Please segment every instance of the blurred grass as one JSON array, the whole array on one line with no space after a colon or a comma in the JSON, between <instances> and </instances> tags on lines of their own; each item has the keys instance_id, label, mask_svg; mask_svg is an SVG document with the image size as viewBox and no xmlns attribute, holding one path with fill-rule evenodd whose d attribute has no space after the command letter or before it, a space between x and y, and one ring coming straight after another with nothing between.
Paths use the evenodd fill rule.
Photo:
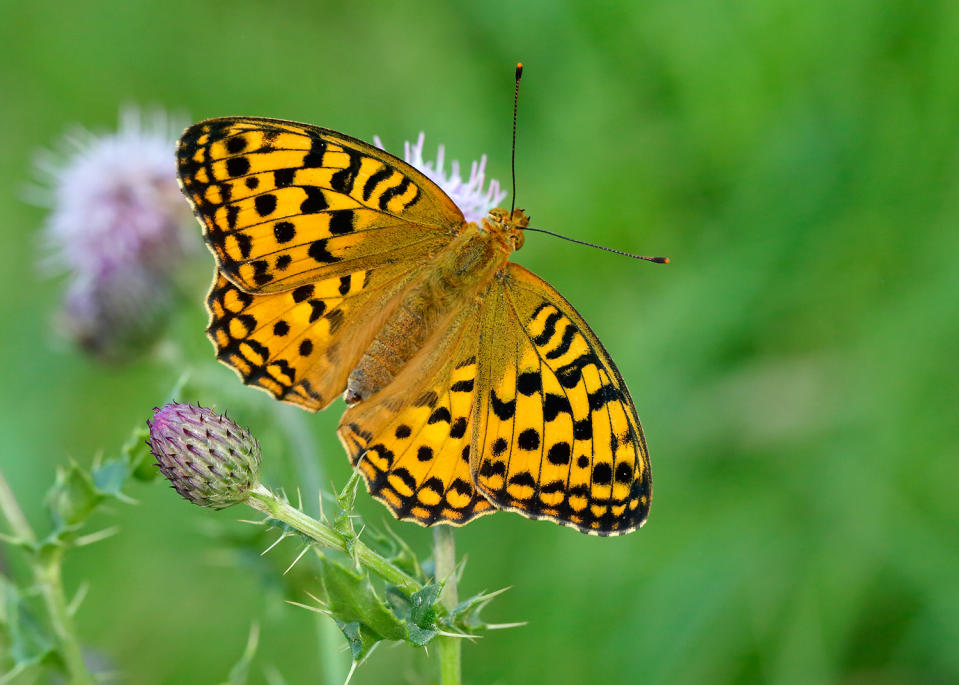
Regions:
<instances>
[{"instance_id":1,"label":"blurred grass","mask_svg":"<svg viewBox=\"0 0 959 685\"><path fill-rule=\"evenodd\" d=\"M551 281L580 309L613 354L632 389L649 439L655 475L655 502L648 527L626 538L598 540L504 514L481 520L458 534L459 550L469 555L464 591L515 586L494 609L496 620L529 620L529 627L492 634L464 650L468 682L745 682L942 683L959 681L959 537L956 530L956 408L959 269L959 5L953 2L720 2L681 0L634 3L419 3L417 8L295 2L271 10L259 3L1 3L0 125L6 133L0 164L0 211L4 380L0 408L1 465L36 522L56 463L115 449L174 383L167 371L146 361L115 370L84 360L49 333L62 283L37 275L38 231L44 212L21 202L32 154L74 123L108 131L121 103L159 104L195 118L249 113L309 121L396 146L422 129L461 161L489 153L491 176L508 180L512 64L526 62L518 141L518 198L538 226L626 249L671 256L670 267L651 267L533 235L516 259ZM263 622L262 658L294 682L314 682L319 671L311 618L266 598L247 569L211 565L204 512L192 511L158 485L133 491L141 506L117 511L123 534L75 555L67 569L68 584L93 583L79 620L89 642L135 682L216 682L239 656L251 620ZM292 450L265 396L241 388L227 369L216 368L204 338L201 291L178 319L177 331L204 373L222 379L222 395L195 398L227 408L231 398L250 393L246 420L274 454ZM430 682L424 656L400 649L377 651L352 682ZM306 419L323 457L323 476L341 484L349 471L334 433L338 409ZM421 550L427 550L428 532L396 525ZM387 515L378 504L364 500L364 511L375 523ZM296 488L277 464L275 484Z\"/></svg>"}]
</instances>

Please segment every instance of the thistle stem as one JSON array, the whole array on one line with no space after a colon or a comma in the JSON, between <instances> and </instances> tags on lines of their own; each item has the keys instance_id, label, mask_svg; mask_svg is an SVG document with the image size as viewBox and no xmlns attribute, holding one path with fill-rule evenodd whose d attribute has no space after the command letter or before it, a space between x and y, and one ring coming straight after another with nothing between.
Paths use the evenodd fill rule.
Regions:
<instances>
[{"instance_id":1,"label":"thistle stem","mask_svg":"<svg viewBox=\"0 0 959 685\"><path fill-rule=\"evenodd\" d=\"M29 546L31 553L30 566L36 585L42 596L50 619L50 623L56 635L63 660L71 683L82 685L92 685L94 680L83 661L82 652L63 590L61 569L63 554L63 546L36 547L36 536L23 513L6 480L0 471L0 510L8 522L13 533Z\"/></svg>"},{"instance_id":2,"label":"thistle stem","mask_svg":"<svg viewBox=\"0 0 959 685\"><path fill-rule=\"evenodd\" d=\"M370 569L387 581L398 587L406 594L412 594L422 589L422 584L395 566L357 539L350 539L329 526L311 517L277 497L260 484L251 491L247 502L250 506L291 527L325 547L338 550L352 555L364 566Z\"/></svg>"},{"instance_id":3,"label":"thistle stem","mask_svg":"<svg viewBox=\"0 0 959 685\"><path fill-rule=\"evenodd\" d=\"M458 603L454 536L452 527L447 525L436 525L433 529L434 563L436 581L444 583L440 598L441 604L451 612ZM440 681L442 685L461 685L461 638L439 635L437 639L440 665Z\"/></svg>"},{"instance_id":4,"label":"thistle stem","mask_svg":"<svg viewBox=\"0 0 959 685\"><path fill-rule=\"evenodd\" d=\"M0 469L0 510L8 522L13 533L24 541L32 543L36 541L35 535L20 507Z\"/></svg>"},{"instance_id":5,"label":"thistle stem","mask_svg":"<svg viewBox=\"0 0 959 685\"><path fill-rule=\"evenodd\" d=\"M61 570L62 566L63 548L59 548L46 555L46 563L38 561L34 565L34 574L55 631L69 676L69 682L81 685L93 684L94 680L83 661L82 652L63 590Z\"/></svg>"}]
</instances>

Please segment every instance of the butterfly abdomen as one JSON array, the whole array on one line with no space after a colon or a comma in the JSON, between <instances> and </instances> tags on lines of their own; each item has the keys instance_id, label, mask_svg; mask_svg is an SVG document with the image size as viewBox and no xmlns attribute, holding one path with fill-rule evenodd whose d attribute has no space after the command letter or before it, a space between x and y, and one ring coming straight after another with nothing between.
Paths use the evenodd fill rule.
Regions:
<instances>
[{"instance_id":1,"label":"butterfly abdomen","mask_svg":"<svg viewBox=\"0 0 959 685\"><path fill-rule=\"evenodd\" d=\"M422 276L414 281L401 296L401 302L385 322L350 375L346 393L347 403L351 405L369 397L388 385L407 364L422 350L431 337L444 331L461 308L475 299L490 283L494 275L506 262L508 255L496 246L488 233L479 230L475 224L471 224L424 268Z\"/></svg>"}]
</instances>

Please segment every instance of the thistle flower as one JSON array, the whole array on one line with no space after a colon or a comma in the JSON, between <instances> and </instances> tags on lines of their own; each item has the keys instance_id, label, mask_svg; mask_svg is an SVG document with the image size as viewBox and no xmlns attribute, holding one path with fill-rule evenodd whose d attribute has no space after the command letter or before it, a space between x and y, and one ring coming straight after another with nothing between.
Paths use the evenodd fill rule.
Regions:
<instances>
[{"instance_id":1,"label":"thistle flower","mask_svg":"<svg viewBox=\"0 0 959 685\"><path fill-rule=\"evenodd\" d=\"M36 165L46 187L32 195L35 201L51 208L45 224L46 268L71 274L62 319L68 334L99 356L108 357L123 351L132 331L149 325L167 300L176 266L180 263L188 245L183 228L190 225L189 210L178 189L173 151L178 127L171 125L165 113L155 112L148 118L135 108L121 111L119 130L114 134L96 135L79 128L64 138L60 155L47 151L38 156Z\"/></svg>"},{"instance_id":2,"label":"thistle flower","mask_svg":"<svg viewBox=\"0 0 959 685\"><path fill-rule=\"evenodd\" d=\"M260 447L249 431L239 426L228 418L198 405L171 403L155 410L152 419L147 422L150 434L148 444L161 472L171 483L174 489L187 500L202 507L222 509L244 501L248 498L250 490L257 485L260 462Z\"/></svg>"},{"instance_id":3,"label":"thistle flower","mask_svg":"<svg viewBox=\"0 0 959 685\"><path fill-rule=\"evenodd\" d=\"M496 179L491 179L488 186L484 190L485 181L486 154L472 163L469 179L465 182L461 176L459 162L451 161L449 173L444 169L445 149L443 145L438 145L436 161L426 161L422 153L426 134L421 132L413 145L407 141L404 145L404 161L416 168L430 178L450 197L463 213L468 222L477 222L488 214L489 210L500 205L507 194ZM386 150L379 136L374 136L374 144L381 149Z\"/></svg>"},{"instance_id":4,"label":"thistle flower","mask_svg":"<svg viewBox=\"0 0 959 685\"><path fill-rule=\"evenodd\" d=\"M65 334L87 351L103 360L116 358L150 340L163 325L172 301L172 289L170 279L150 269L139 268L135 266L110 269L98 274L77 274L67 287L58 321Z\"/></svg>"}]
</instances>

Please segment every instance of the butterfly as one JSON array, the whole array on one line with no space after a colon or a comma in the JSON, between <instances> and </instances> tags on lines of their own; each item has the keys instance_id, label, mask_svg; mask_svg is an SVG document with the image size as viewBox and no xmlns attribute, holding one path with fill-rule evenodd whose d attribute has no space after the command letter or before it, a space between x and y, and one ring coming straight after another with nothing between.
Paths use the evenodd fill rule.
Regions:
<instances>
[{"instance_id":1,"label":"butterfly","mask_svg":"<svg viewBox=\"0 0 959 685\"><path fill-rule=\"evenodd\" d=\"M470 223L446 193L416 168L376 147L333 130L287 121L246 116L201 121L187 129L177 145L179 185L194 208L217 264L207 304L211 320L207 331L219 358L245 381L283 400L317 412L343 394L347 407L338 428L339 439L372 493L398 518L428 526L440 523L459 525L500 509L606 536L631 532L645 523L651 499L651 474L645 437L627 387L605 348L576 310L551 285L508 258L523 245L528 216L521 210L492 209L482 221Z\"/></svg>"}]
</instances>

